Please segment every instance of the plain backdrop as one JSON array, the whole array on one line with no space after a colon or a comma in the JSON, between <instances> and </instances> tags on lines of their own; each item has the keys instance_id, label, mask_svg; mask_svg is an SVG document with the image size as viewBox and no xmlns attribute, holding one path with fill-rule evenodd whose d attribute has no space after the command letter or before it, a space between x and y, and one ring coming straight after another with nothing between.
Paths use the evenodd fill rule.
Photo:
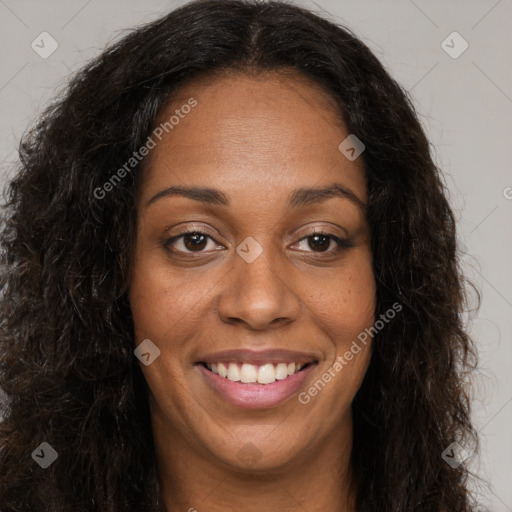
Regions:
<instances>
[{"instance_id":1,"label":"plain backdrop","mask_svg":"<svg viewBox=\"0 0 512 512\"><path fill-rule=\"evenodd\" d=\"M481 435L481 458L472 457L466 461L491 484L489 488L475 488L482 496L483 509L498 512L512 511L512 283L511 257L512 253L512 206L511 137L512 131L511 0L318 0L314 2L305 0L295 2L352 29L374 52L396 80L409 91L432 144L436 162L443 171L450 191L450 200L457 217L464 264L469 277L483 293L481 307L470 329L478 343L481 369L475 380L474 421ZM106 44L123 36L129 28L151 21L185 2L165 0L45 0L0 0L1 65L0 70L0 187L7 182L12 164L16 161L19 138L70 74L100 52ZM31 46L45 36L46 46L59 45L50 56L43 58ZM57 43L52 42L43 32L47 32Z\"/></svg>"}]
</instances>

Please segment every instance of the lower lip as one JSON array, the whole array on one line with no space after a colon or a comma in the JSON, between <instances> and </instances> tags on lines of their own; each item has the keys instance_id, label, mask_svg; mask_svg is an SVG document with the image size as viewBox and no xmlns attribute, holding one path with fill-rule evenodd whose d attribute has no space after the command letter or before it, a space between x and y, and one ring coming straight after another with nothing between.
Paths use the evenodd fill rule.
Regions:
<instances>
[{"instance_id":1,"label":"lower lip","mask_svg":"<svg viewBox=\"0 0 512 512\"><path fill-rule=\"evenodd\" d=\"M281 380L277 380L273 383L269 384L248 383L234 382L210 371L201 364L197 364L196 366L212 388L225 398L229 402L236 407L247 408L268 408L280 405L298 393L310 373L317 364L313 363L297 373Z\"/></svg>"}]
</instances>

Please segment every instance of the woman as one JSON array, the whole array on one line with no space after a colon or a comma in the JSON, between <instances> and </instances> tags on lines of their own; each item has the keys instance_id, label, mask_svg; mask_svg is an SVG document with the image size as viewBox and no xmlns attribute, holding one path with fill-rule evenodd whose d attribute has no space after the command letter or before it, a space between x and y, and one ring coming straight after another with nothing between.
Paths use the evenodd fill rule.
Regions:
<instances>
[{"instance_id":1,"label":"woman","mask_svg":"<svg viewBox=\"0 0 512 512\"><path fill-rule=\"evenodd\" d=\"M192 2L135 31L106 50L74 77L64 95L52 104L20 145L21 168L9 186L2 237L3 255L0 386L9 400L0 429L1 510L104 511L150 510L339 511L468 511L472 508L465 464L449 464L444 452L475 441L464 377L474 365L474 347L460 320L465 304L464 280L457 262L454 219L426 138L409 99L365 45L349 31L296 6L281 2L207 0Z\"/></svg>"}]
</instances>

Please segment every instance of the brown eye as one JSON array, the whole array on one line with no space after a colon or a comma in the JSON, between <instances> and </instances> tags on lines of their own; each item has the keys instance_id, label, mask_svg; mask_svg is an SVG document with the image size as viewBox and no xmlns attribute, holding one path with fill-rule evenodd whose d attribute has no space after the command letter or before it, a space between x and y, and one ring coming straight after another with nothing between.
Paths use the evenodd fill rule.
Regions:
<instances>
[{"instance_id":1,"label":"brown eye","mask_svg":"<svg viewBox=\"0 0 512 512\"><path fill-rule=\"evenodd\" d=\"M321 254L329 254L333 255L338 253L345 249L353 247L353 244L347 240L338 237L332 234L317 232L309 235L310 236L305 237L298 242L300 250L304 252L313 252Z\"/></svg>"},{"instance_id":2,"label":"brown eye","mask_svg":"<svg viewBox=\"0 0 512 512\"><path fill-rule=\"evenodd\" d=\"M209 249L215 248L214 240L208 235L204 233L193 231L195 232L186 232L171 238L164 243L164 247L168 250L177 253L189 253L193 252L198 253L203 252L208 247L208 243L212 242L213 247Z\"/></svg>"},{"instance_id":3,"label":"brown eye","mask_svg":"<svg viewBox=\"0 0 512 512\"><path fill-rule=\"evenodd\" d=\"M308 237L308 245L313 251L318 252L324 252L329 249L331 242L331 237L324 235L315 235Z\"/></svg>"},{"instance_id":4,"label":"brown eye","mask_svg":"<svg viewBox=\"0 0 512 512\"><path fill-rule=\"evenodd\" d=\"M200 233L190 233L183 236L183 242L186 248L191 251L202 250L206 247L207 243L207 236Z\"/></svg>"}]
</instances>

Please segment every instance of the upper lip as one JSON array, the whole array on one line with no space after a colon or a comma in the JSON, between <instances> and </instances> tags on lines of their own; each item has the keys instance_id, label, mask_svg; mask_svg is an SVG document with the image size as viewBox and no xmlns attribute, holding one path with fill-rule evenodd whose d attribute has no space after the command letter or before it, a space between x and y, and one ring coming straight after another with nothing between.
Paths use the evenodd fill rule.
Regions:
<instances>
[{"instance_id":1,"label":"upper lip","mask_svg":"<svg viewBox=\"0 0 512 512\"><path fill-rule=\"evenodd\" d=\"M284 349L273 349L258 351L243 349L237 349L233 350L228 350L211 353L200 357L196 363L205 363L212 364L220 362L240 362L249 363L255 365L262 365L268 363L274 363L293 362L301 364L316 362L315 356L307 353L292 351Z\"/></svg>"}]
</instances>

